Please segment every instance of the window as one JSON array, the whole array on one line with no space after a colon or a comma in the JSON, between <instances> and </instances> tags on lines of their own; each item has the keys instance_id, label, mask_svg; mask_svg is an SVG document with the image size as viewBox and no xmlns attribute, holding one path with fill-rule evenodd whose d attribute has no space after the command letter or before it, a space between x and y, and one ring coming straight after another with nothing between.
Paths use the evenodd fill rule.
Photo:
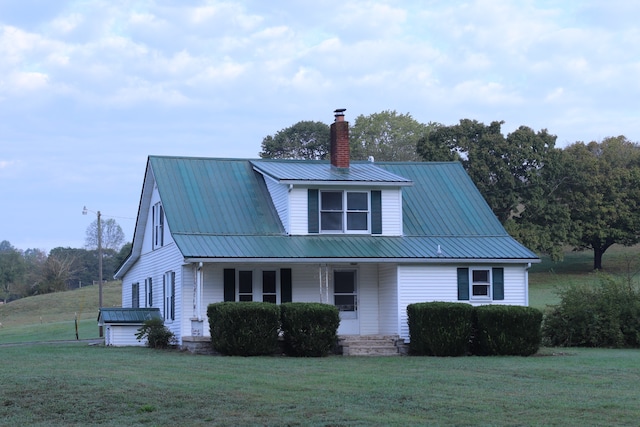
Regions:
<instances>
[{"instance_id":1,"label":"window","mask_svg":"<svg viewBox=\"0 0 640 427\"><path fill-rule=\"evenodd\" d=\"M139 283L133 283L132 286L132 300L131 307L134 308L138 308L140 307L139 294Z\"/></svg>"},{"instance_id":2,"label":"window","mask_svg":"<svg viewBox=\"0 0 640 427\"><path fill-rule=\"evenodd\" d=\"M253 276L252 271L240 271L238 276L239 292L239 296L238 294L239 301L253 301Z\"/></svg>"},{"instance_id":3,"label":"window","mask_svg":"<svg viewBox=\"0 0 640 427\"><path fill-rule=\"evenodd\" d=\"M163 301L163 311L164 319L169 321L175 320L175 292L176 288L175 283L175 272L169 271L171 272L166 272L163 276L163 292L164 296Z\"/></svg>"},{"instance_id":4,"label":"window","mask_svg":"<svg viewBox=\"0 0 640 427\"><path fill-rule=\"evenodd\" d=\"M145 280L145 286L146 302L146 306L148 307L152 307L153 305L153 289L152 278L150 277L146 279Z\"/></svg>"},{"instance_id":5,"label":"window","mask_svg":"<svg viewBox=\"0 0 640 427\"><path fill-rule=\"evenodd\" d=\"M473 269L471 272L472 276L471 287L471 294L472 298L489 298L490 294L490 270L486 269L478 270L480 269Z\"/></svg>"},{"instance_id":6,"label":"window","mask_svg":"<svg viewBox=\"0 0 640 427\"><path fill-rule=\"evenodd\" d=\"M355 271L351 270L352 271L334 271L334 303L338 308L340 312L350 312L354 314L357 310L356 274Z\"/></svg>"},{"instance_id":7,"label":"window","mask_svg":"<svg viewBox=\"0 0 640 427\"><path fill-rule=\"evenodd\" d=\"M365 233L369 232L369 192L347 191L320 191L320 228L321 232L332 233Z\"/></svg>"},{"instance_id":8,"label":"window","mask_svg":"<svg viewBox=\"0 0 640 427\"><path fill-rule=\"evenodd\" d=\"M479 301L504 300L504 268L485 268L478 267L474 268L458 268L458 300L474 300Z\"/></svg>"},{"instance_id":9,"label":"window","mask_svg":"<svg viewBox=\"0 0 640 427\"><path fill-rule=\"evenodd\" d=\"M162 247L164 244L164 215L163 208L161 203L156 203L153 207L152 211L153 219L153 247L156 248Z\"/></svg>"},{"instance_id":10,"label":"window","mask_svg":"<svg viewBox=\"0 0 640 427\"><path fill-rule=\"evenodd\" d=\"M276 283L276 271L263 271L262 292L262 296L263 302L269 302L275 304L277 302Z\"/></svg>"},{"instance_id":11,"label":"window","mask_svg":"<svg viewBox=\"0 0 640 427\"><path fill-rule=\"evenodd\" d=\"M292 301L292 272L290 268L283 268L278 270L272 270L256 271L256 282L254 288L254 271L250 270L246 270L224 269L223 274L224 301L258 301L274 303L283 303Z\"/></svg>"}]
</instances>

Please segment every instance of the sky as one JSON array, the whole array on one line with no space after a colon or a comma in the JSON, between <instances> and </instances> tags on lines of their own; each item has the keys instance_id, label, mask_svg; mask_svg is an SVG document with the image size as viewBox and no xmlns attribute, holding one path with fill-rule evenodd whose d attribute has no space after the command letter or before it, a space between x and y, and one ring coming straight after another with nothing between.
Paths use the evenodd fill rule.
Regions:
<instances>
[{"instance_id":1,"label":"sky","mask_svg":"<svg viewBox=\"0 0 640 427\"><path fill-rule=\"evenodd\" d=\"M625 0L518 0L326 1L272 0L225 1L209 0L0 0L0 241L6 240L19 249L40 249L47 252L56 247L84 248L87 228L100 210L103 219L113 218L121 225L127 242L132 239L148 155L257 158L263 138L305 119L331 124L335 108L346 108L346 121L387 110L410 115L419 122L452 125L465 117L487 123L502 119L504 135L522 125L557 135L557 147L622 135L637 143L640 139L640 2ZM82 216L84 205L90 214Z\"/></svg>"}]
</instances>

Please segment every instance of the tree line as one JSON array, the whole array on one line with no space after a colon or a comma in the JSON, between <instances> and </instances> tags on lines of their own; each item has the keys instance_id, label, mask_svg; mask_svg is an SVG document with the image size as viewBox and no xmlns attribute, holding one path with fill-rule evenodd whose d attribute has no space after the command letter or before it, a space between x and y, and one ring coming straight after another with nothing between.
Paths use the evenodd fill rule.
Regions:
<instances>
[{"instance_id":1,"label":"tree line","mask_svg":"<svg viewBox=\"0 0 640 427\"><path fill-rule=\"evenodd\" d=\"M387 110L367 116L359 115L349 130L352 160L397 161L460 161L497 217L511 235L536 252L550 255L553 260L560 260L567 245L578 250L592 250L594 255L593 269L602 269L602 256L612 244L634 245L640 240L640 146L623 136L608 137L599 142L576 142L563 148L555 147L557 137L544 129L536 131L524 125L505 135L502 130L503 120L486 124L465 118L453 125L434 123L422 124L409 115ZM320 122L302 121L263 139L260 158L328 159L330 151L329 126Z\"/></svg>"},{"instance_id":2,"label":"tree line","mask_svg":"<svg viewBox=\"0 0 640 427\"><path fill-rule=\"evenodd\" d=\"M29 249L23 250L16 248L8 241L4 240L0 242L0 301L7 302L24 297L72 289L97 283L99 275L98 268L97 225L95 220L87 229L85 248L56 247L48 253L40 249ZM102 227L102 237L103 277L108 278L113 277L117 269L128 255L131 248L131 242L123 245L124 235L120 226L112 219L107 219Z\"/></svg>"}]
</instances>

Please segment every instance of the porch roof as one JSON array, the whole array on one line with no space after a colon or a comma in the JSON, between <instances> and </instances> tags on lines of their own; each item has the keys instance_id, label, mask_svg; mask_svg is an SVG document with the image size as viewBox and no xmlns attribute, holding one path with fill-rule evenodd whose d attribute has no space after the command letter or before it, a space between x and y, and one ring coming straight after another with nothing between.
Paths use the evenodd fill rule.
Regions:
<instances>
[{"instance_id":1,"label":"porch roof","mask_svg":"<svg viewBox=\"0 0 640 427\"><path fill-rule=\"evenodd\" d=\"M456 237L440 236L426 237L404 236L400 237L323 235L317 236L248 236L195 235L174 234L174 239L185 259L214 260L245 260L252 259L266 262L279 260L295 262L305 261L318 262L325 260L343 260L347 262L423 262L427 261L440 262L467 260L486 260L510 262L539 262L538 256L509 236L464 236Z\"/></svg>"}]
</instances>

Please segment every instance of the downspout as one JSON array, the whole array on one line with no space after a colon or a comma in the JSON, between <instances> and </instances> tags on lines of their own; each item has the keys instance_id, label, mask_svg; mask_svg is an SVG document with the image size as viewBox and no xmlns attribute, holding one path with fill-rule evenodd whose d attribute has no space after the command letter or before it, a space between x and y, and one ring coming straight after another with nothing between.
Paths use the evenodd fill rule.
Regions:
<instances>
[{"instance_id":1,"label":"downspout","mask_svg":"<svg viewBox=\"0 0 640 427\"><path fill-rule=\"evenodd\" d=\"M529 279L528 274L529 274L528 270L530 269L532 264L528 263L525 269L525 306L529 307Z\"/></svg>"}]
</instances>

